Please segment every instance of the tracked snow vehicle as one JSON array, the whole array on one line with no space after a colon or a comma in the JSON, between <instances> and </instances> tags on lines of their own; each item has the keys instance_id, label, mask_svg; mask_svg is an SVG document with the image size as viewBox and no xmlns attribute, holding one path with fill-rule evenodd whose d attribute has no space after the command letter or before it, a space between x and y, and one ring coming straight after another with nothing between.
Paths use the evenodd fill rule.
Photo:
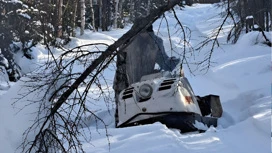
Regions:
<instances>
[{"instance_id":1,"label":"tracked snow vehicle","mask_svg":"<svg viewBox=\"0 0 272 153\"><path fill-rule=\"evenodd\" d=\"M210 95L203 97L195 96L191 86L186 77L182 75L172 75L169 71L165 71L141 77L141 82L139 82L132 84L121 92L119 96L118 110L119 122L117 123L117 127L123 127L160 122L171 128L176 128L181 130L181 132L186 132L199 130L195 124L196 121L200 122L208 126L217 126L217 118L221 117L223 110L220 101L219 96L215 95Z\"/></svg>"}]
</instances>

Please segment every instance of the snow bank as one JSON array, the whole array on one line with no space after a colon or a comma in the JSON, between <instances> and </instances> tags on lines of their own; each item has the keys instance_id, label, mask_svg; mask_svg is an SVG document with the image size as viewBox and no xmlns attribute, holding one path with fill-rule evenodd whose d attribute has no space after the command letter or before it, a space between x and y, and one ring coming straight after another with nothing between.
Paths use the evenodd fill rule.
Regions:
<instances>
[{"instance_id":1,"label":"snow bank","mask_svg":"<svg viewBox=\"0 0 272 153\"><path fill-rule=\"evenodd\" d=\"M1 115L0 122L1 123L0 130L0 145L1 143L0 152L3 153L12 153L16 151L20 152L21 148L18 148L21 144L23 140L23 134L29 126L33 124L33 120L38 116L37 111L40 103L34 103L30 105L30 101L37 100L37 96L35 92L25 97L19 94L25 94L28 90L25 86L24 82L20 81L15 84L13 84L9 90L4 94L0 96L0 117ZM34 136L34 133L30 133L27 140L33 140ZM15 103L13 102L18 101ZM24 80L24 78L21 79ZM38 114L41 115L43 114Z\"/></svg>"},{"instance_id":2,"label":"snow bank","mask_svg":"<svg viewBox=\"0 0 272 153\"><path fill-rule=\"evenodd\" d=\"M218 122L218 128L211 127L204 133L198 133L180 134L178 130L168 129L163 125L159 123L148 125L117 129L114 128L114 119L110 120L109 116L113 116L113 109L110 113L102 110L97 114L107 120L108 128L106 133L102 125L98 125L98 133L92 133L90 144L83 144L87 152L112 152L120 153L124 152L141 153L150 152L163 153L167 152L176 153L184 152L197 153L243 153L270 152L270 137L271 99L270 82L271 74L270 57L271 52L270 48L262 43L264 39L259 32L253 32L244 35L240 38L237 44L225 44L226 35L222 34L219 39L223 44L220 48L216 48L214 52L212 62L214 62L211 68L205 75L201 72L195 76L190 75L189 70L185 67L185 74L188 78L196 94L203 96L209 94L216 94L220 96L224 111L223 115ZM219 16L213 18L216 11L222 10L209 4L202 5L198 4L191 7L187 7L182 11L176 11L184 25L190 27L192 31L191 38L191 44L196 45L201 41L200 37L210 35L213 27L223 19ZM166 24L162 24L159 35L164 39L166 49L170 55ZM209 44L203 51L195 56L194 60L200 60L205 55L205 51L209 51ZM173 37L173 44L178 46L179 37ZM160 21L153 23L155 31L159 27ZM96 125L89 123L90 127L93 131L97 130ZM169 22L173 21L173 17L166 15ZM225 25L226 31L229 30L230 25ZM174 29L174 25L170 24L170 29ZM109 135L109 142L105 135ZM196 125L199 126L205 127L199 124Z\"/></svg>"}]
</instances>

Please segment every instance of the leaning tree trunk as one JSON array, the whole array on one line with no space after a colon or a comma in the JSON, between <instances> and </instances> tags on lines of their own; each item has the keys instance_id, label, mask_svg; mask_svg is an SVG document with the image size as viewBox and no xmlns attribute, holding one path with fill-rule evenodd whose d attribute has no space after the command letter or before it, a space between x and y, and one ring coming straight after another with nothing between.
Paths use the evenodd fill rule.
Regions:
<instances>
[{"instance_id":1,"label":"leaning tree trunk","mask_svg":"<svg viewBox=\"0 0 272 153\"><path fill-rule=\"evenodd\" d=\"M170 0L167 2L169 3L164 5L153 10L148 16L138 19L134 24L131 29L111 45L103 52L102 52L100 56L92 61L92 62L81 74L68 88L68 89L64 91L56 101L50 112L50 114L46 116L44 121L40 127L37 135L33 141L32 142L32 148L36 143L40 137L36 137L41 134L46 130L46 126L50 120L50 119L54 117L58 110L66 101L69 97L84 81L88 76L96 70L99 69L99 66L109 59L112 59L113 56L119 53L119 50L123 50L135 37L135 36L148 27L164 13L172 8L176 5L180 3L180 0ZM106 68L106 66L111 63L106 62L108 63L102 67Z\"/></svg>"},{"instance_id":2,"label":"leaning tree trunk","mask_svg":"<svg viewBox=\"0 0 272 153\"><path fill-rule=\"evenodd\" d=\"M97 58L92 62L90 66L88 66L85 70L75 81L60 97L55 104L51 111L51 112L50 116L54 115L56 112L60 107L67 99L73 92L75 89L79 87L79 86L88 76L91 73L102 63L108 58L109 58L115 54L120 50L124 49L135 37L135 36L148 27L155 21L165 12L169 10L175 6L175 5L179 4L180 0L169 0L168 4L166 4L153 10L148 16L138 19L134 24L131 29L111 45Z\"/></svg>"},{"instance_id":3,"label":"leaning tree trunk","mask_svg":"<svg viewBox=\"0 0 272 153\"><path fill-rule=\"evenodd\" d=\"M80 14L81 18L81 24L80 31L80 35L83 35L84 34L85 24L85 7L86 9L85 4L85 0L82 0L80 1L81 5L81 16Z\"/></svg>"}]
</instances>

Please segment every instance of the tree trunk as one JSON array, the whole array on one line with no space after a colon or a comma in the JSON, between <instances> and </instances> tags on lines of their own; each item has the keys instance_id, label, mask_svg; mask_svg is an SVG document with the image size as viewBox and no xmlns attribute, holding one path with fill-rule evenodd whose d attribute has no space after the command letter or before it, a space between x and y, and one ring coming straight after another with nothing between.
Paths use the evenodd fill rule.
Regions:
<instances>
[{"instance_id":1,"label":"tree trunk","mask_svg":"<svg viewBox=\"0 0 272 153\"><path fill-rule=\"evenodd\" d=\"M103 4L102 0L99 0L99 25L102 29L103 24L102 19L103 21L103 12L102 14L103 9L101 8L103 8Z\"/></svg>"},{"instance_id":2,"label":"tree trunk","mask_svg":"<svg viewBox=\"0 0 272 153\"><path fill-rule=\"evenodd\" d=\"M117 21L119 17L117 16L119 16L118 13L119 15L118 10L119 0L115 0L115 7L114 20L114 28L118 28L118 24Z\"/></svg>"},{"instance_id":3,"label":"tree trunk","mask_svg":"<svg viewBox=\"0 0 272 153\"><path fill-rule=\"evenodd\" d=\"M90 0L90 15L92 19L91 23L93 28L94 33L96 31L95 24L95 19L93 5L93 0Z\"/></svg>"},{"instance_id":4,"label":"tree trunk","mask_svg":"<svg viewBox=\"0 0 272 153\"><path fill-rule=\"evenodd\" d=\"M259 3L260 3L259 7L260 13L260 19L259 23L260 21L260 25L263 31L264 29L265 31L265 14L264 7L265 9L264 5L264 1L262 0L260 0Z\"/></svg>"},{"instance_id":5,"label":"tree trunk","mask_svg":"<svg viewBox=\"0 0 272 153\"><path fill-rule=\"evenodd\" d=\"M74 6L73 19L72 27L73 33L72 31L72 36L75 37L76 35L75 28L76 30L76 22L77 12L78 0L73 0L73 3L75 7Z\"/></svg>"},{"instance_id":6,"label":"tree trunk","mask_svg":"<svg viewBox=\"0 0 272 153\"><path fill-rule=\"evenodd\" d=\"M272 28L272 1L270 0L268 2L268 6L267 4L269 15L270 23L269 27L270 25L269 29L271 32Z\"/></svg>"},{"instance_id":7,"label":"tree trunk","mask_svg":"<svg viewBox=\"0 0 272 153\"><path fill-rule=\"evenodd\" d=\"M119 9L118 7L119 13L119 19L118 17L117 24L118 28L123 28L125 23L124 24L124 20L123 16L124 18L123 9L123 0L119 0Z\"/></svg>"},{"instance_id":8,"label":"tree trunk","mask_svg":"<svg viewBox=\"0 0 272 153\"><path fill-rule=\"evenodd\" d=\"M265 9L266 7L265 12L265 22L266 26L265 24L266 29L264 30L269 31L270 26L269 28L270 14L270 12L272 8L271 7L271 0L267 0L265 3Z\"/></svg>"},{"instance_id":9,"label":"tree trunk","mask_svg":"<svg viewBox=\"0 0 272 153\"><path fill-rule=\"evenodd\" d=\"M265 28L267 29L265 29L268 33L269 29L269 13L267 9L265 12L265 18L266 24Z\"/></svg>"},{"instance_id":10,"label":"tree trunk","mask_svg":"<svg viewBox=\"0 0 272 153\"><path fill-rule=\"evenodd\" d=\"M103 13L102 16L102 26L101 24L102 31L108 31L108 27L110 26L110 19L112 11L111 4L110 0L102 0L103 2L102 1L103 6L102 4L102 9L101 13Z\"/></svg>"},{"instance_id":11,"label":"tree trunk","mask_svg":"<svg viewBox=\"0 0 272 153\"><path fill-rule=\"evenodd\" d=\"M60 37L62 36L62 15L63 13L62 12L63 0L59 0L58 7L58 17L57 32L57 37L61 38Z\"/></svg>"},{"instance_id":12,"label":"tree trunk","mask_svg":"<svg viewBox=\"0 0 272 153\"><path fill-rule=\"evenodd\" d=\"M272 9L270 9L270 29L272 32Z\"/></svg>"},{"instance_id":13,"label":"tree trunk","mask_svg":"<svg viewBox=\"0 0 272 153\"><path fill-rule=\"evenodd\" d=\"M130 21L133 22L134 22L135 18L135 14L134 11L135 13L134 9L135 11L134 2L135 4L134 0L130 0L130 12L129 10L130 17Z\"/></svg>"},{"instance_id":14,"label":"tree trunk","mask_svg":"<svg viewBox=\"0 0 272 153\"><path fill-rule=\"evenodd\" d=\"M149 14L151 9L151 2L152 1L148 0L147 5L147 14Z\"/></svg>"},{"instance_id":15,"label":"tree trunk","mask_svg":"<svg viewBox=\"0 0 272 153\"><path fill-rule=\"evenodd\" d=\"M86 9L85 4L85 0L81 0L80 3L81 1L81 15L80 13L81 18L81 22L80 35L83 35L84 34L85 24L85 7Z\"/></svg>"}]
</instances>

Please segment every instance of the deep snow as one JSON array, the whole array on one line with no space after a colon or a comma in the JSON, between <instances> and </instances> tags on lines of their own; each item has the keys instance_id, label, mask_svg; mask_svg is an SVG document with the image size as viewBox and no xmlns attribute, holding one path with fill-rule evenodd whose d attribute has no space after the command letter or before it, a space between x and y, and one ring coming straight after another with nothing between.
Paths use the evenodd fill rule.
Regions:
<instances>
[{"instance_id":1,"label":"deep snow","mask_svg":"<svg viewBox=\"0 0 272 153\"><path fill-rule=\"evenodd\" d=\"M83 147L87 153L107 153L105 152L118 153L127 152L148 153L152 152L159 153L169 152L174 153L186 152L195 153L265 153L270 152L271 140L271 79L271 48L261 43L263 39L259 32L252 32L243 35L236 44L229 44L225 43L226 33L220 35L221 48L218 48L214 51L212 60L214 63L211 68L207 73L200 71L195 71L195 76L190 74L188 67L185 67L185 73L197 95L216 94L220 96L224 111L222 118L219 119L219 127L212 127L203 133L196 132L181 134L175 129L169 129L164 125L160 123L118 129L114 128L114 105L107 105L102 99L98 102L92 103L88 106L96 110L98 116L102 118L107 125L108 138L102 123L95 124L91 117L86 121L91 128L90 141L83 143ZM35 117L32 113L37 109L37 105L32 105L18 112L28 102L24 99L14 105L11 105L20 92L25 91L24 82L10 83L10 89L6 91L0 91L0 124L0 152L7 153L14 152L21 142L24 130L31 124L31 120ZM216 16L222 9L210 4L196 4L191 7L187 7L183 10L176 9L178 16L183 24L191 29L191 37L190 42L192 46L196 46L203 40L203 36L211 35L212 29L222 21L222 17ZM106 43L111 44L129 29L129 26L124 29L120 29L107 32L100 32L94 33L90 31L86 30L85 35L72 38L72 42L65 47L72 48L79 45L102 41ZM176 53L170 52L166 23L164 21L160 26L160 19L153 24L155 32L160 28L158 34L164 40L165 48L169 55L179 56ZM200 52L195 52L191 58L191 61L197 61L202 59L212 46L208 45ZM172 29L172 43L176 46L177 50L182 50L182 46L179 44L181 37ZM35 49L37 59L43 59L46 55L46 51L40 45ZM172 14L166 13L170 28L175 30L175 22ZM104 72L111 85L114 76L114 72L112 68ZM229 30L230 24L225 24L224 30ZM36 95L31 95L25 98L37 98ZM194 64L190 66L194 69ZM26 63L26 61L20 61Z\"/></svg>"}]
</instances>

